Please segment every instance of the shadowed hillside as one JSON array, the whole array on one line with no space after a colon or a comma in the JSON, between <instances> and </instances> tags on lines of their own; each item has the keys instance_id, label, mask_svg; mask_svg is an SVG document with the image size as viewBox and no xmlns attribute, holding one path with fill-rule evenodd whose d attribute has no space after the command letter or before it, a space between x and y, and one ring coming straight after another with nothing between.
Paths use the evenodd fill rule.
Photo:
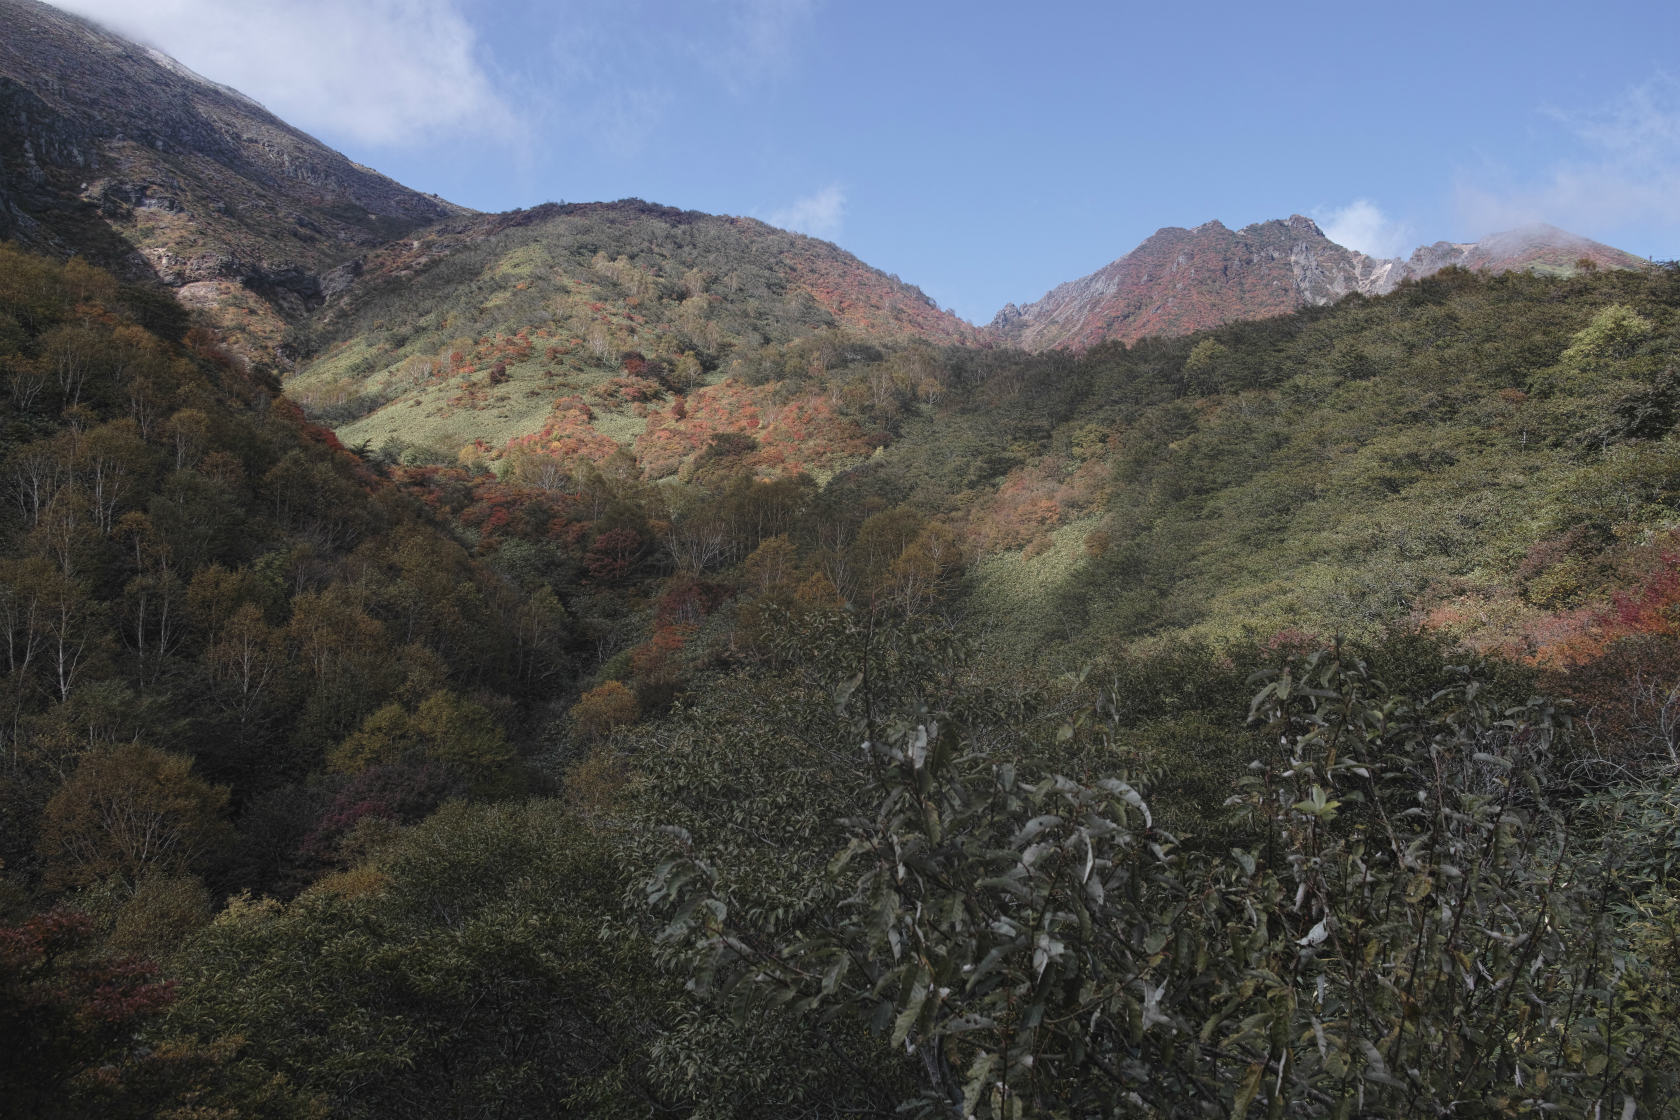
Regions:
<instances>
[{"instance_id":1,"label":"shadowed hillside","mask_svg":"<svg viewBox=\"0 0 1680 1120\"><path fill-rule=\"evenodd\" d=\"M416 227L464 211L444 201L412 191L350 160L278 119L246 96L202 78L169 58L35 0L2 0L0 15L0 234L57 254L80 252L130 278L151 277L175 289L184 304L209 312L234 343L254 356L277 342L284 323L316 307L353 279L360 255Z\"/></svg>"}]
</instances>

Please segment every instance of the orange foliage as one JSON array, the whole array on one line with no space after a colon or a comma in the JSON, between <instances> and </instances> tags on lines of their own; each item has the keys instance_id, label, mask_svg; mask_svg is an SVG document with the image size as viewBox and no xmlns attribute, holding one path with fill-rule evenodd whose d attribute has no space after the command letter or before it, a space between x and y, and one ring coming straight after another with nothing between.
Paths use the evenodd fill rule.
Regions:
<instances>
[{"instance_id":1,"label":"orange foliage","mask_svg":"<svg viewBox=\"0 0 1680 1120\"><path fill-rule=\"evenodd\" d=\"M517 447L566 459L580 458L595 462L602 461L618 449L618 444L593 428L594 411L580 396L570 395L554 400L548 419L538 432L511 440L507 445L509 449Z\"/></svg>"},{"instance_id":2,"label":"orange foliage","mask_svg":"<svg viewBox=\"0 0 1680 1120\"><path fill-rule=\"evenodd\" d=\"M1025 547L1037 540L1040 551L1048 545L1048 533L1063 522L1065 500L1088 505L1084 468L1072 475L1081 481L1074 485L1065 484L1062 477L1063 461L1047 456L1034 464L1012 470L998 491L975 505L969 512L965 535L970 548L977 552L993 552Z\"/></svg>"},{"instance_id":3,"label":"orange foliage","mask_svg":"<svg viewBox=\"0 0 1680 1120\"><path fill-rule=\"evenodd\" d=\"M955 342L974 341L977 332L957 318L944 312L920 294L857 260L821 252L818 243L812 243L811 253L788 253L784 257L794 283L804 290L838 322L866 336L893 336L912 332L924 338Z\"/></svg>"},{"instance_id":4,"label":"orange foliage","mask_svg":"<svg viewBox=\"0 0 1680 1120\"><path fill-rule=\"evenodd\" d=\"M635 695L620 681L609 681L583 694L569 712L576 732L584 739L595 741L605 738L615 729L635 722L638 716L638 708Z\"/></svg>"},{"instance_id":5,"label":"orange foliage","mask_svg":"<svg viewBox=\"0 0 1680 1120\"><path fill-rule=\"evenodd\" d=\"M650 681L670 675L674 670L674 658L681 651L696 628L689 623L657 628L650 640L633 650L631 656L632 673L638 681Z\"/></svg>"},{"instance_id":6,"label":"orange foliage","mask_svg":"<svg viewBox=\"0 0 1680 1120\"><path fill-rule=\"evenodd\" d=\"M1539 665L1562 670L1598 659L1616 640L1643 635L1673 637L1680 633L1676 617L1680 610L1680 569L1674 556L1664 555L1665 566L1637 588L1616 594L1609 609L1567 612L1546 620L1549 625L1535 628L1536 651L1530 660Z\"/></svg>"},{"instance_id":7,"label":"orange foliage","mask_svg":"<svg viewBox=\"0 0 1680 1120\"><path fill-rule=\"evenodd\" d=\"M712 436L721 433L751 434L760 447L747 463L759 476L788 475L832 466L837 459L867 453L873 447L855 421L839 415L826 396L808 395L780 404L773 403L776 384L751 388L729 379L718 385L701 388L675 400L667 410L649 409L647 428L637 440L634 449L647 477L656 478L673 474L708 445Z\"/></svg>"}]
</instances>

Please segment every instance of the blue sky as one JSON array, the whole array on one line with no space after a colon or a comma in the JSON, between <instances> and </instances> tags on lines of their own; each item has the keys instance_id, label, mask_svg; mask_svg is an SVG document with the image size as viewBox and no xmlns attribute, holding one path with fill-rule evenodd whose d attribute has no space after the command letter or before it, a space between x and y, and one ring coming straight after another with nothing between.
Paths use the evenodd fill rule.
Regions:
<instances>
[{"instance_id":1,"label":"blue sky","mask_svg":"<svg viewBox=\"0 0 1680 1120\"><path fill-rule=\"evenodd\" d=\"M1026 302L1121 255L1160 227L1219 219L1231 227L1301 212L1351 246L1385 255L1543 220L1659 260L1680 257L1680 4L1652 2L1334 4L881 2L863 0L62 0L62 4L163 49L206 76L240 89L353 158L412 186L482 210L632 196L715 213L748 214L830 239L980 323L1008 301Z\"/></svg>"}]
</instances>

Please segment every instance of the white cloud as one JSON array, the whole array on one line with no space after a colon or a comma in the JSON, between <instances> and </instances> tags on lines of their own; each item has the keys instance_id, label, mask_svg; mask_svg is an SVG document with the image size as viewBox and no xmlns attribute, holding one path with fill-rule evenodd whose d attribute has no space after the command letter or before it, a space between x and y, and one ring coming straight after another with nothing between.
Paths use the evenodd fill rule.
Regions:
<instances>
[{"instance_id":1,"label":"white cloud","mask_svg":"<svg viewBox=\"0 0 1680 1120\"><path fill-rule=\"evenodd\" d=\"M1387 217L1377 205L1367 199L1359 199L1342 208L1319 212L1314 215L1326 235L1333 242L1377 258L1391 258L1404 255L1413 248L1411 231L1405 224Z\"/></svg>"},{"instance_id":2,"label":"white cloud","mask_svg":"<svg viewBox=\"0 0 1680 1120\"><path fill-rule=\"evenodd\" d=\"M1680 80L1662 77L1633 88L1610 105L1594 113L1548 112L1546 116L1569 133L1577 150L1524 179L1497 168L1459 174L1455 200L1466 224L1479 233L1493 232L1543 220L1577 232L1603 236L1638 226L1663 226L1680 230Z\"/></svg>"},{"instance_id":3,"label":"white cloud","mask_svg":"<svg viewBox=\"0 0 1680 1120\"><path fill-rule=\"evenodd\" d=\"M1588 141L1619 158L1648 161L1653 158L1671 160L1680 150L1680 82L1665 76L1632 89L1607 109L1595 114L1575 114L1554 110L1549 115Z\"/></svg>"},{"instance_id":4,"label":"white cloud","mask_svg":"<svg viewBox=\"0 0 1680 1120\"><path fill-rule=\"evenodd\" d=\"M838 185L831 185L766 215L765 220L772 225L831 241L836 239L841 231L846 207L846 192Z\"/></svg>"},{"instance_id":5,"label":"white cloud","mask_svg":"<svg viewBox=\"0 0 1680 1120\"><path fill-rule=\"evenodd\" d=\"M59 5L163 51L202 75L245 92L287 121L305 129L366 144L400 147L450 136L511 134L514 115L497 91L478 50L476 32L452 0L159 0L57 0Z\"/></svg>"}]
</instances>

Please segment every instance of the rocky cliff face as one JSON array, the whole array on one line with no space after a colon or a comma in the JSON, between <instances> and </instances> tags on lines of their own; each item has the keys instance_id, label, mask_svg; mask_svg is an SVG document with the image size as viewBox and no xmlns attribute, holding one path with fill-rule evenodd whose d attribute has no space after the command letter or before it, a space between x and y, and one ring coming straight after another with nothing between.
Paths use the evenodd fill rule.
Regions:
<instances>
[{"instance_id":1,"label":"rocky cliff face","mask_svg":"<svg viewBox=\"0 0 1680 1120\"><path fill-rule=\"evenodd\" d=\"M80 252L133 278L154 277L182 291L184 301L221 314L235 334L275 335L286 320L320 304L338 274L371 247L463 210L434 197L409 190L345 157L276 118L251 99L194 74L173 60L34 0L0 0L0 233L51 252Z\"/></svg>"},{"instance_id":2,"label":"rocky cliff face","mask_svg":"<svg viewBox=\"0 0 1680 1120\"><path fill-rule=\"evenodd\" d=\"M1193 229L1167 228L1159 231L1128 254L1085 278L1058 286L1040 300L1023 308L1006 308L990 325L1000 339L1034 351L1059 347L1083 348L1108 339L1132 341L1147 335L1188 333L1232 319L1283 314L1309 302L1322 302L1375 282L1370 261L1329 241L1308 218L1298 217L1231 230L1215 220Z\"/></svg>"},{"instance_id":3,"label":"rocky cliff face","mask_svg":"<svg viewBox=\"0 0 1680 1120\"><path fill-rule=\"evenodd\" d=\"M1163 228L1125 256L1086 277L1061 285L1026 307L1007 305L986 328L995 341L1028 349L1084 348L1112 338L1130 343L1145 336L1185 334L1235 320L1261 318L1335 301L1350 293L1384 294L1403 282L1451 266L1498 271L1519 268L1556 272L1571 271L1582 257L1601 267L1638 267L1645 263L1628 254L1549 226L1531 227L1464 244L1441 242L1416 250L1409 259L1377 259L1331 242L1311 219L1297 215L1232 231L1215 220L1193 229Z\"/></svg>"}]
</instances>

